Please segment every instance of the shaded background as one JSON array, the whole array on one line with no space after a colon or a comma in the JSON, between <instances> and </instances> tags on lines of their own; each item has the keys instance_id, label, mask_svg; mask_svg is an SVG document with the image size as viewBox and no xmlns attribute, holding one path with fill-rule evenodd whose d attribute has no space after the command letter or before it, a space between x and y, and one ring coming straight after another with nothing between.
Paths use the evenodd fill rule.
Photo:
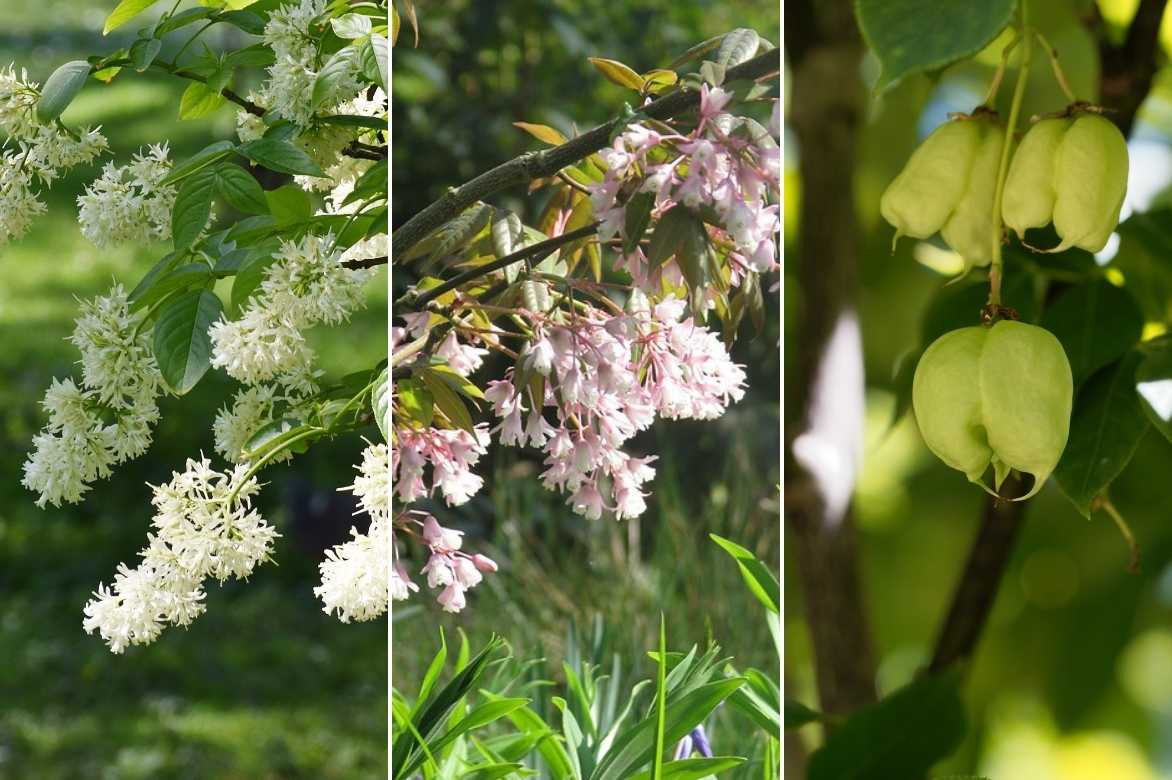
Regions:
<instances>
[{"instance_id":1,"label":"shaded background","mask_svg":"<svg viewBox=\"0 0 1172 780\"><path fill-rule=\"evenodd\" d=\"M659 610L666 611L669 648L682 649L714 639L742 666L776 669L777 657L757 603L744 587L733 561L706 538L711 531L738 541L766 561L779 561L778 496L779 369L777 296L767 294L767 329L757 338L747 324L732 355L749 373L749 393L717 422L661 421L629 443L628 452L659 456L646 514L636 520L591 522L574 515L561 497L542 488L539 452L494 446L477 467L487 487L464 507L428 506L442 523L468 531L466 547L492 555L502 568L469 593L469 607L459 616L443 615L426 589L393 609L393 680L397 689L414 696L426 665L439 647L437 627L466 631L476 649L495 631L503 635L521 659L545 655L553 669L560 671L571 621L584 630L597 615L608 625L608 647L642 678L653 674L645 652L656 645ZM393 218L396 226L451 187L542 144L511 125L514 120L548 124L572 135L616 116L635 95L605 81L587 61L590 56L618 59L639 71L665 66L695 43L738 27L753 27L776 44L779 36L777 6L762 0L723 2L517 0L420 5L421 44L415 50L406 24L393 54ZM528 197L522 189L493 199L533 225L544 201L544 192ZM718 755L748 750L745 734L721 733L719 722L712 743ZM395 266L396 297L417 279L411 266ZM482 381L501 376L507 364L491 359L473 378Z\"/></svg>"},{"instance_id":2,"label":"shaded background","mask_svg":"<svg viewBox=\"0 0 1172 780\"><path fill-rule=\"evenodd\" d=\"M933 775L976 771L994 780L1150 779L1172 777L1172 504L1169 494L1172 448L1156 431L1148 431L1132 462L1112 486L1111 497L1135 532L1143 551L1143 573L1129 574L1127 547L1109 517L1099 512L1086 522L1051 483L1028 505L1022 529L963 690L972 725L964 746ZM853 193L809 193L797 170L804 150L791 130L786 136L786 328L787 384L809 381L790 361L805 336L795 325L809 290L797 273L798 214L807 198L846 198L859 226L858 298L866 369L865 461L855 500L863 605L869 615L881 696L910 681L929 659L979 519L984 494L928 453L910 416L893 425L896 365L918 343L922 317L945 283L959 270L958 259L937 245L905 240L891 253L891 229L878 215L878 198L920 140L952 111L967 111L981 101L1005 40L998 40L971 62L948 69L937 82L918 75L878 99L863 95ZM1164 15L1154 85L1131 134L1130 188L1125 213L1167 204L1172 174L1172 73L1165 65L1172 42L1172 15ZM1097 43L1084 24L1093 4L1076 0L1033 1L1032 19L1056 47L1077 95L1096 98L1100 73ZM787 529L785 599L787 697L817 704L805 599L798 577L797 547ZM1021 116L1059 109L1065 104L1038 49ZM1172 260L1126 242L1110 244L1100 258L1127 272L1138 263L1151 263L1153 279L1171 278ZM1099 0L1104 36L1118 44L1136 10L1136 0ZM819 744L819 727L807 726L787 747L791 776L800 777L801 753ZM857 89L866 89L878 75L878 65L869 54L857 69ZM1167 306L1166 287L1135 291L1150 295ZM1145 336L1161 333L1161 326L1149 324Z\"/></svg>"},{"instance_id":3,"label":"shaded background","mask_svg":"<svg viewBox=\"0 0 1172 780\"><path fill-rule=\"evenodd\" d=\"M313 592L323 548L347 538L354 501L336 488L350 483L363 443L356 433L317 447L291 464L269 467L259 507L280 532L272 565L260 566L249 581L208 586L207 612L187 629L169 628L156 643L115 656L82 629L82 607L100 580L109 583L120 560L133 564L151 523L150 490L202 451L213 456L210 428L215 410L229 399L235 385L215 371L188 397L163 401L163 417L148 455L119 468L113 478L95 484L82 505L40 511L19 481L31 438L44 422L39 403L51 378L76 372L77 351L64 340L71 332L79 298L104 293L113 277L130 289L167 249L165 245L96 249L81 236L73 200L98 171L97 165L76 170L49 193L49 211L26 238L0 250L0 573L0 778L382 778L386 771L386 622L343 625L323 613ZM234 129L234 112L226 108L203 120L178 123L178 97L186 82L127 71L108 87L91 82L64 116L67 123L100 123L120 164L143 144L170 139L173 159L181 159ZM103 39L99 30L114 2L6 0L0 13L0 62L13 61L40 82L61 62L127 45L142 21ZM372 365L385 356L386 272L371 282L369 303L348 328L314 331L313 339L329 377ZM213 27L212 46L239 44ZM162 51L167 58L194 28L188 28Z\"/></svg>"}]
</instances>

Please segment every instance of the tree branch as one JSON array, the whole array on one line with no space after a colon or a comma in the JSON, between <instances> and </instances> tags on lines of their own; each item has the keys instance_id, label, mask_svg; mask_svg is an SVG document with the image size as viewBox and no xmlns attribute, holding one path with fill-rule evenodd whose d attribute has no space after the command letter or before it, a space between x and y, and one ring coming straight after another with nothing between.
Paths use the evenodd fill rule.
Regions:
<instances>
[{"instance_id":1,"label":"tree branch","mask_svg":"<svg viewBox=\"0 0 1172 780\"><path fill-rule=\"evenodd\" d=\"M443 196L410 218L391 235L395 254L405 252L433 231L457 216L468 206L501 191L527 183L535 179L549 176L607 146L612 132L624 120L614 119L556 147L536 152L529 152L495 167L458 187L451 189ZM699 106L699 92L681 90L661 97L642 107L640 112L654 119L667 119ZM725 82L744 79L759 79L779 71L780 63L778 50L770 50L728 70Z\"/></svg>"},{"instance_id":2,"label":"tree branch","mask_svg":"<svg viewBox=\"0 0 1172 780\"><path fill-rule=\"evenodd\" d=\"M393 303L392 310L401 314L401 308L422 310L430 303L448 292L466 283L527 258L538 258L538 261L562 246L595 233L599 223L595 222L581 228L526 247L502 258L468 270L437 286L421 293L412 290Z\"/></svg>"},{"instance_id":3,"label":"tree branch","mask_svg":"<svg viewBox=\"0 0 1172 780\"><path fill-rule=\"evenodd\" d=\"M1112 46L1102 35L1102 30L1098 28L1101 65L1100 88L1100 103L1115 112L1106 115L1120 127L1125 136L1129 134L1136 115L1151 89L1160 61L1159 31L1167 0L1141 0L1121 46Z\"/></svg>"},{"instance_id":4,"label":"tree branch","mask_svg":"<svg viewBox=\"0 0 1172 780\"><path fill-rule=\"evenodd\" d=\"M993 605L1002 575L1012 552L1022 521L1027 502L1000 500L987 496L983 504L979 528L941 630L928 671L939 672L954 663L967 659L973 651ZM1023 483L1015 476L1006 480L1002 487L1011 495L1023 495Z\"/></svg>"},{"instance_id":5,"label":"tree branch","mask_svg":"<svg viewBox=\"0 0 1172 780\"><path fill-rule=\"evenodd\" d=\"M875 700L874 662L861 585L854 519L849 507L862 428L862 358L855 315L858 281L859 230L852 193L859 131L864 117L865 93L858 71L863 51L849 0L816 3L804 2L795 9L800 18L787 14L786 47L793 71L789 121L798 140L802 201L794 262L802 301L796 324L794 386L787 387L785 515L798 551L796 557L813 650L821 710L834 714L847 713ZM794 443L808 436L833 466L819 471L808 457L799 464ZM806 41L790 40L800 30Z\"/></svg>"},{"instance_id":6,"label":"tree branch","mask_svg":"<svg viewBox=\"0 0 1172 780\"><path fill-rule=\"evenodd\" d=\"M342 263L343 266L352 269L360 269L376 267L375 266L387 264L389 257L387 256L347 260Z\"/></svg>"},{"instance_id":7,"label":"tree branch","mask_svg":"<svg viewBox=\"0 0 1172 780\"><path fill-rule=\"evenodd\" d=\"M174 63L157 59L152 62L150 66L164 71L181 78L207 84L207 78L179 67ZM266 110L229 89L224 87L219 92L224 98L238 105L248 112L256 116L263 116ZM127 57L101 62L101 70L112 67L123 67L133 65L132 61ZM91 73L96 72L99 68L91 67Z\"/></svg>"}]
</instances>

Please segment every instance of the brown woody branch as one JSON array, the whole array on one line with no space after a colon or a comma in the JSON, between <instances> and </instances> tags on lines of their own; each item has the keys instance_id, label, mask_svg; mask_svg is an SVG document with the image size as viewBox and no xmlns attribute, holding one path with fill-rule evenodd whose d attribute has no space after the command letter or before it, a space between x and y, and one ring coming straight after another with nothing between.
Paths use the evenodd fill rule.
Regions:
<instances>
[{"instance_id":1,"label":"brown woody branch","mask_svg":"<svg viewBox=\"0 0 1172 780\"><path fill-rule=\"evenodd\" d=\"M404 253L433 231L457 216L468 206L501 191L525 184L535 179L552 176L565 167L585 158L610 144L611 133L623 120L616 118L554 148L524 154L500 165L455 188L413 216L391 235L395 253ZM641 108L640 112L654 119L667 119L684 113L698 106L700 97L698 92L680 90L657 99ZM779 54L775 49L761 54L727 71L726 81L763 78L779 71Z\"/></svg>"}]
</instances>

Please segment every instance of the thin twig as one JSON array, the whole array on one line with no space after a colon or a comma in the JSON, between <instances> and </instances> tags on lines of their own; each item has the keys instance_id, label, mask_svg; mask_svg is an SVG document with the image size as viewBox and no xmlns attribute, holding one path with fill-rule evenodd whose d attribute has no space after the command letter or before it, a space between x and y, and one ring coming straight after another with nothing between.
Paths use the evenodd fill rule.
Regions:
<instances>
[{"instance_id":1,"label":"thin twig","mask_svg":"<svg viewBox=\"0 0 1172 780\"><path fill-rule=\"evenodd\" d=\"M360 269L371 268L388 263L389 257L385 256L348 260L343 262L342 266L352 269Z\"/></svg>"},{"instance_id":2,"label":"thin twig","mask_svg":"<svg viewBox=\"0 0 1172 780\"><path fill-rule=\"evenodd\" d=\"M524 248L502 258L466 271L435 287L420 293L411 291L393 303L393 310L400 314L403 309L422 310L431 302L448 292L468 282L525 259L548 255L561 246L594 234L599 226L596 222L571 232L563 234Z\"/></svg>"}]
</instances>

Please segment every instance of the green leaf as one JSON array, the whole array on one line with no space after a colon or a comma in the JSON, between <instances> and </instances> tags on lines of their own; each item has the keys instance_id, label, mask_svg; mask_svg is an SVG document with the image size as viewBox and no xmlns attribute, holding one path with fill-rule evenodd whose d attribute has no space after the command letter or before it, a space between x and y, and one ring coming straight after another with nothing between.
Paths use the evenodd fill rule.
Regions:
<instances>
[{"instance_id":1,"label":"green leaf","mask_svg":"<svg viewBox=\"0 0 1172 780\"><path fill-rule=\"evenodd\" d=\"M107 35L155 4L159 0L122 0L107 17L103 29L103 35Z\"/></svg>"},{"instance_id":2,"label":"green leaf","mask_svg":"<svg viewBox=\"0 0 1172 780\"><path fill-rule=\"evenodd\" d=\"M378 34L372 34L366 41L361 50L361 62L363 73L367 78L381 86L385 91L389 89L388 41L385 36Z\"/></svg>"},{"instance_id":3,"label":"green leaf","mask_svg":"<svg viewBox=\"0 0 1172 780\"><path fill-rule=\"evenodd\" d=\"M147 273L131 292L127 298L132 310L136 308L136 303L153 285L156 280L171 270L182 258L182 253L170 252L158 261Z\"/></svg>"},{"instance_id":4,"label":"green leaf","mask_svg":"<svg viewBox=\"0 0 1172 780\"><path fill-rule=\"evenodd\" d=\"M353 46L347 46L332 54L315 76L310 103L313 110L318 109L327 100L337 95L340 86L348 81L352 75L359 67L359 51ZM369 21L368 17L360 17ZM352 13L348 16L357 16Z\"/></svg>"},{"instance_id":5,"label":"green leaf","mask_svg":"<svg viewBox=\"0 0 1172 780\"><path fill-rule=\"evenodd\" d=\"M270 422L263 426L249 438L242 449L241 454L245 460L256 461L290 445L293 440L311 429L298 420L290 418L282 418Z\"/></svg>"},{"instance_id":6,"label":"green leaf","mask_svg":"<svg viewBox=\"0 0 1172 780\"><path fill-rule=\"evenodd\" d=\"M614 60L602 58L590 57L589 61L608 81L621 87L641 91L644 85L644 79L633 69L621 62Z\"/></svg>"},{"instance_id":7,"label":"green leaf","mask_svg":"<svg viewBox=\"0 0 1172 780\"><path fill-rule=\"evenodd\" d=\"M243 212L253 214L269 214L269 206L264 192L256 179L240 166L228 163L218 166L215 170L215 182L217 191L230 205Z\"/></svg>"},{"instance_id":8,"label":"green leaf","mask_svg":"<svg viewBox=\"0 0 1172 780\"><path fill-rule=\"evenodd\" d=\"M784 728L787 730L799 728L811 722L822 720L822 715L816 711L795 700L787 698L784 703Z\"/></svg>"},{"instance_id":9,"label":"green leaf","mask_svg":"<svg viewBox=\"0 0 1172 780\"><path fill-rule=\"evenodd\" d=\"M923 777L934 764L951 753L961 742L966 731L965 713L957 690L960 677L959 669L953 669L943 674L922 677L879 702L859 710L830 734L825 743L810 759L808 780L888 780Z\"/></svg>"},{"instance_id":10,"label":"green leaf","mask_svg":"<svg viewBox=\"0 0 1172 780\"><path fill-rule=\"evenodd\" d=\"M728 33L723 37L717 50L715 62L725 68L732 68L752 58L757 52L760 40L756 31L748 28L738 28Z\"/></svg>"},{"instance_id":11,"label":"green leaf","mask_svg":"<svg viewBox=\"0 0 1172 780\"><path fill-rule=\"evenodd\" d=\"M518 215L511 210L503 209L496 209L492 218L491 231L494 256L499 259L506 257L523 248L527 245L524 227ZM518 261L502 268L506 280L510 285L517 280L524 261Z\"/></svg>"},{"instance_id":12,"label":"green leaf","mask_svg":"<svg viewBox=\"0 0 1172 780\"><path fill-rule=\"evenodd\" d=\"M938 70L977 53L992 41L1011 21L1017 4L1016 0L986 0L982 2L967 0L856 0L855 6L859 27L868 46L873 50L881 65L881 73L875 89L880 93L908 74Z\"/></svg>"},{"instance_id":13,"label":"green leaf","mask_svg":"<svg viewBox=\"0 0 1172 780\"><path fill-rule=\"evenodd\" d=\"M396 387L402 412L409 420L415 422L424 427L430 427L434 417L434 399L432 395L420 381L413 379L402 379L397 383Z\"/></svg>"},{"instance_id":14,"label":"green leaf","mask_svg":"<svg viewBox=\"0 0 1172 780\"><path fill-rule=\"evenodd\" d=\"M1143 358L1135 372L1136 387L1144 410L1151 422L1164 437L1172 442L1172 339L1166 337L1155 342L1148 343L1142 346Z\"/></svg>"},{"instance_id":15,"label":"green leaf","mask_svg":"<svg viewBox=\"0 0 1172 780\"><path fill-rule=\"evenodd\" d=\"M185 9L161 21L155 29L155 35L159 37L199 21L209 18L215 14L215 9L208 7L195 7ZM224 15L218 18L224 19Z\"/></svg>"},{"instance_id":16,"label":"green leaf","mask_svg":"<svg viewBox=\"0 0 1172 780\"><path fill-rule=\"evenodd\" d=\"M666 710L666 663L667 659L666 642L666 622L664 614L661 612L659 635L659 656L657 660L657 686L655 711L656 719L656 732L655 751L652 758L652 765L650 775L651 780L663 780L663 760L665 749Z\"/></svg>"},{"instance_id":17,"label":"green leaf","mask_svg":"<svg viewBox=\"0 0 1172 780\"><path fill-rule=\"evenodd\" d=\"M372 407L378 427L385 441L390 441L391 411L390 403L391 399L391 389L388 369L384 368L375 381L372 393Z\"/></svg>"},{"instance_id":18,"label":"green leaf","mask_svg":"<svg viewBox=\"0 0 1172 780\"><path fill-rule=\"evenodd\" d=\"M733 678L699 685L680 696L669 696L665 729L665 744L673 744L690 732L695 725L704 721L713 710L744 683L744 678ZM590 780L628 780L637 770L650 762L655 749L656 729L654 716L641 721L619 735L592 775Z\"/></svg>"},{"instance_id":19,"label":"green leaf","mask_svg":"<svg viewBox=\"0 0 1172 780\"><path fill-rule=\"evenodd\" d=\"M265 18L256 12L249 10L238 10L219 14L218 19L232 25L245 32L254 35L262 35L266 24Z\"/></svg>"},{"instance_id":20,"label":"green leaf","mask_svg":"<svg viewBox=\"0 0 1172 780\"><path fill-rule=\"evenodd\" d=\"M206 290L192 290L178 296L163 308L154 329L154 352L160 371L169 387L179 395L187 393L198 383L210 366L211 344L208 328L219 318L222 311L221 301L213 292Z\"/></svg>"},{"instance_id":21,"label":"green leaf","mask_svg":"<svg viewBox=\"0 0 1172 780\"><path fill-rule=\"evenodd\" d=\"M209 145L185 161L174 166L168 175L162 180L161 185L172 184L184 179L230 155L235 147L233 143L226 140L222 140Z\"/></svg>"},{"instance_id":22,"label":"green leaf","mask_svg":"<svg viewBox=\"0 0 1172 780\"><path fill-rule=\"evenodd\" d=\"M492 207L482 203L478 203L471 206L433 233L437 240L429 256L428 262L434 262L463 247L471 241L489 222L493 213Z\"/></svg>"},{"instance_id":23,"label":"green leaf","mask_svg":"<svg viewBox=\"0 0 1172 780\"><path fill-rule=\"evenodd\" d=\"M464 403L459 396L446 382L433 372L424 370L418 375L432 396L436 407L444 414L451 423L471 433L474 429L473 421Z\"/></svg>"},{"instance_id":24,"label":"green leaf","mask_svg":"<svg viewBox=\"0 0 1172 780\"><path fill-rule=\"evenodd\" d=\"M1083 515L1089 518L1092 501L1107 487L1129 462L1149 424L1136 389L1137 368L1142 357L1138 351L1132 351L1116 362L1102 369L1089 379L1079 391L1075 399L1069 438L1061 459L1054 472L1057 484Z\"/></svg>"},{"instance_id":25,"label":"green leaf","mask_svg":"<svg viewBox=\"0 0 1172 780\"><path fill-rule=\"evenodd\" d=\"M294 184L286 184L274 190L265 191L264 195L267 203L269 211L276 220L278 225L287 225L307 220L313 216L313 207L311 199L307 192Z\"/></svg>"},{"instance_id":26,"label":"green leaf","mask_svg":"<svg viewBox=\"0 0 1172 780\"><path fill-rule=\"evenodd\" d=\"M213 112L226 102L219 91L209 88L206 84L199 82L192 82L187 87L180 98L179 119L186 120L200 118Z\"/></svg>"},{"instance_id":27,"label":"green leaf","mask_svg":"<svg viewBox=\"0 0 1172 780\"><path fill-rule=\"evenodd\" d=\"M744 763L747 759L740 757L724 756L708 758L691 758L672 761L668 762L663 765L660 777L664 780L705 780L719 773L737 767ZM651 774L645 771L633 776L630 780L650 780Z\"/></svg>"},{"instance_id":28,"label":"green leaf","mask_svg":"<svg viewBox=\"0 0 1172 780\"><path fill-rule=\"evenodd\" d=\"M242 145L237 150L240 154L272 171L294 175L306 175L323 178L324 174L318 165L304 152L286 140L262 138Z\"/></svg>"},{"instance_id":29,"label":"green leaf","mask_svg":"<svg viewBox=\"0 0 1172 780\"><path fill-rule=\"evenodd\" d=\"M185 180L179 190L172 211L172 234L175 250L187 250L194 244L207 225L210 215L216 180L215 172L208 169L202 169Z\"/></svg>"},{"instance_id":30,"label":"green leaf","mask_svg":"<svg viewBox=\"0 0 1172 780\"><path fill-rule=\"evenodd\" d=\"M1127 291L1100 279L1090 283L1077 285L1062 294L1043 314L1040 324L1059 339L1070 362L1076 388L1097 370L1119 358L1135 346L1140 339L1144 323L1143 315L1134 299Z\"/></svg>"},{"instance_id":31,"label":"green leaf","mask_svg":"<svg viewBox=\"0 0 1172 780\"><path fill-rule=\"evenodd\" d=\"M389 163L387 159L380 159L364 172L356 182L351 192L342 203L345 205L353 202L376 199L386 201L388 189L388 167Z\"/></svg>"},{"instance_id":32,"label":"green leaf","mask_svg":"<svg viewBox=\"0 0 1172 780\"><path fill-rule=\"evenodd\" d=\"M241 265L235 276L231 294L231 303L234 309L241 309L247 300L260 285L264 278L265 270L276 261L275 250L256 254L247 258Z\"/></svg>"},{"instance_id":33,"label":"green leaf","mask_svg":"<svg viewBox=\"0 0 1172 780\"><path fill-rule=\"evenodd\" d=\"M627 254L633 252L643 238L650 221L650 215L655 203L655 194L650 192L639 192L632 196L627 203L624 218L624 230L623 251Z\"/></svg>"},{"instance_id":34,"label":"green leaf","mask_svg":"<svg viewBox=\"0 0 1172 780\"><path fill-rule=\"evenodd\" d=\"M754 556L751 551L729 540L714 534L709 534L710 538L727 553L735 559L741 571L744 581L751 591L767 610L779 616L781 608L780 585L767 566Z\"/></svg>"},{"instance_id":35,"label":"green leaf","mask_svg":"<svg viewBox=\"0 0 1172 780\"><path fill-rule=\"evenodd\" d=\"M130 58L136 70L141 73L147 69L157 56L161 49L162 41L157 38L140 38L130 47Z\"/></svg>"},{"instance_id":36,"label":"green leaf","mask_svg":"<svg viewBox=\"0 0 1172 780\"><path fill-rule=\"evenodd\" d=\"M661 216L652 234L647 253L649 263L654 269L681 251L688 236L692 231L693 224L699 221L686 207L677 204Z\"/></svg>"},{"instance_id":37,"label":"green leaf","mask_svg":"<svg viewBox=\"0 0 1172 780\"><path fill-rule=\"evenodd\" d=\"M36 105L36 116L42 123L49 123L58 118L81 90L89 76L91 67L86 60L74 60L59 66L47 79L41 89L41 95Z\"/></svg>"},{"instance_id":38,"label":"green leaf","mask_svg":"<svg viewBox=\"0 0 1172 780\"><path fill-rule=\"evenodd\" d=\"M160 276L131 303L131 311L150 306L175 291L208 284L212 277L212 271L205 263L190 263L175 268Z\"/></svg>"},{"instance_id":39,"label":"green leaf","mask_svg":"<svg viewBox=\"0 0 1172 780\"><path fill-rule=\"evenodd\" d=\"M331 19L330 23L335 35L340 38L350 40L361 38L371 33L372 26L370 18L364 15L355 13L348 13L339 17Z\"/></svg>"}]
</instances>

